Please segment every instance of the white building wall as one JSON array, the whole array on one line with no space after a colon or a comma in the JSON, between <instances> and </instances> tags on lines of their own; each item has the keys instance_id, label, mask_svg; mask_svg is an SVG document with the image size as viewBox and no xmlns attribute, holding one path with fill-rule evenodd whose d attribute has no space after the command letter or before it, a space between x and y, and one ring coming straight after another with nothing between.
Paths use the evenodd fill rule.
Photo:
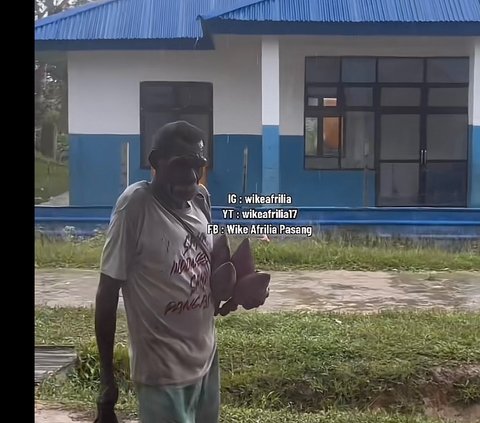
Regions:
<instances>
[{"instance_id":1,"label":"white building wall","mask_svg":"<svg viewBox=\"0 0 480 423\"><path fill-rule=\"evenodd\" d=\"M258 135L262 134L261 77L261 39L252 37L222 37L216 41L216 51L104 51L70 52L68 58L69 104L69 132L81 134L139 134L139 85L141 81L213 82L214 134L249 134Z\"/></svg>"},{"instance_id":2,"label":"white building wall","mask_svg":"<svg viewBox=\"0 0 480 423\"><path fill-rule=\"evenodd\" d=\"M469 107L469 124L476 126L480 126L480 37L472 42L472 45L470 57L470 62Z\"/></svg>"},{"instance_id":3,"label":"white building wall","mask_svg":"<svg viewBox=\"0 0 480 423\"><path fill-rule=\"evenodd\" d=\"M257 37L222 36L215 39L216 51L108 51L70 52L68 68L69 88L69 133L94 134L139 134L139 85L141 81L162 81L213 82L214 114L214 134L262 134L261 40ZM452 38L404 37L280 37L280 135L303 135L305 57L310 56L472 56L472 40L464 37ZM473 108L471 103L471 111L476 110L475 117L470 113L470 123L480 121L478 108ZM479 98L477 83L472 88L470 99Z\"/></svg>"}]
</instances>

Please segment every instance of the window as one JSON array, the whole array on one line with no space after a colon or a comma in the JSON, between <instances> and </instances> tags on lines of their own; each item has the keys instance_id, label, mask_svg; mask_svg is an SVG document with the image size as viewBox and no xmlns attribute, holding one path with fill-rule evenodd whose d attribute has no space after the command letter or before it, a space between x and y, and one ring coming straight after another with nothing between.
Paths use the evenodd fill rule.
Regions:
<instances>
[{"instance_id":1,"label":"window","mask_svg":"<svg viewBox=\"0 0 480 423\"><path fill-rule=\"evenodd\" d=\"M306 118L306 125L305 150L307 156L332 157L339 157L342 153L342 122L341 117L335 116L331 116L327 117L323 117L322 119L309 117Z\"/></svg>"},{"instance_id":2,"label":"window","mask_svg":"<svg viewBox=\"0 0 480 423\"><path fill-rule=\"evenodd\" d=\"M345 104L348 108L348 106L362 106L373 107L373 89L369 87L345 87L344 91L345 99Z\"/></svg>"},{"instance_id":3,"label":"window","mask_svg":"<svg viewBox=\"0 0 480 423\"><path fill-rule=\"evenodd\" d=\"M306 69L306 79L310 82L318 82L322 83L333 82L338 82L340 77L340 58L315 58L308 58Z\"/></svg>"},{"instance_id":4,"label":"window","mask_svg":"<svg viewBox=\"0 0 480 423\"><path fill-rule=\"evenodd\" d=\"M376 58L346 58L342 60L342 81L354 83L355 82L361 83L372 82L376 81Z\"/></svg>"},{"instance_id":5,"label":"window","mask_svg":"<svg viewBox=\"0 0 480 423\"><path fill-rule=\"evenodd\" d=\"M305 168L313 170L375 170L385 175L393 169L404 171L408 166L381 166L382 162L401 161L415 161L440 158L444 161L448 158L462 160L465 156L465 132L467 127L465 120L468 104L468 85L469 59L457 57L452 58L382 57L305 57L304 144ZM455 129L455 135L447 129L448 124ZM429 144L437 144L435 153Z\"/></svg>"},{"instance_id":6,"label":"window","mask_svg":"<svg viewBox=\"0 0 480 423\"><path fill-rule=\"evenodd\" d=\"M378 82L383 83L421 83L423 79L424 62L422 59L412 58L380 58L378 61Z\"/></svg>"},{"instance_id":7,"label":"window","mask_svg":"<svg viewBox=\"0 0 480 423\"><path fill-rule=\"evenodd\" d=\"M400 107L413 106L420 107L421 93L420 88L398 87L385 87L381 89L381 105L384 106Z\"/></svg>"},{"instance_id":8,"label":"window","mask_svg":"<svg viewBox=\"0 0 480 423\"><path fill-rule=\"evenodd\" d=\"M373 112L374 95L373 88L369 85L376 80L376 58L306 58L305 117L305 169L362 169L373 166L374 150L374 116Z\"/></svg>"},{"instance_id":9,"label":"window","mask_svg":"<svg viewBox=\"0 0 480 423\"><path fill-rule=\"evenodd\" d=\"M430 88L429 91L428 101L428 105L432 107L468 107L468 87L463 87L461 88Z\"/></svg>"},{"instance_id":10,"label":"window","mask_svg":"<svg viewBox=\"0 0 480 423\"><path fill-rule=\"evenodd\" d=\"M307 88L307 105L314 107L335 107L338 105L337 96L337 89L332 87L318 87L314 86Z\"/></svg>"},{"instance_id":11,"label":"window","mask_svg":"<svg viewBox=\"0 0 480 423\"><path fill-rule=\"evenodd\" d=\"M432 83L468 83L469 77L469 60L465 58L433 58L427 60L427 82Z\"/></svg>"},{"instance_id":12,"label":"window","mask_svg":"<svg viewBox=\"0 0 480 423\"><path fill-rule=\"evenodd\" d=\"M213 109L213 88L211 83L195 82L141 82L140 87L140 131L141 153L141 168L149 168L148 156L151 149L154 134L160 127L167 123L179 120L184 120L202 129L206 136L208 166L212 167Z\"/></svg>"}]
</instances>

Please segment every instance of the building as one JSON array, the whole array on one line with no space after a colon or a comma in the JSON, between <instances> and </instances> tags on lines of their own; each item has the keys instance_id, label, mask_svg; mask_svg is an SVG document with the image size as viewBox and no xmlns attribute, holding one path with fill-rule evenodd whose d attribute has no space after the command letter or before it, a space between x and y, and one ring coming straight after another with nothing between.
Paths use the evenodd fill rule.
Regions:
<instances>
[{"instance_id":1,"label":"building","mask_svg":"<svg viewBox=\"0 0 480 423\"><path fill-rule=\"evenodd\" d=\"M480 0L103 0L37 21L35 31L37 53L51 60L68 61L68 80L70 151L70 204L111 206L126 184L151 177L146 159L153 131L161 124L182 118L202 127L208 135L210 161L206 181L215 205L225 205L228 193L289 193L295 206L360 207L437 207L480 208Z\"/></svg>"}]
</instances>

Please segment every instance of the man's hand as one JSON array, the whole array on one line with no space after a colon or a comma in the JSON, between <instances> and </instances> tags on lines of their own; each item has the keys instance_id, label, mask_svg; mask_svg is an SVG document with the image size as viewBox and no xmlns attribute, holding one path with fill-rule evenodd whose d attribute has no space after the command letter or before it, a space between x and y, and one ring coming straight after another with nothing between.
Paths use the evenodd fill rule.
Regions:
<instances>
[{"instance_id":1,"label":"man's hand","mask_svg":"<svg viewBox=\"0 0 480 423\"><path fill-rule=\"evenodd\" d=\"M245 310L249 310L253 309L258 308L261 306L263 306L266 300L269 296L269 287L267 287L264 294L260 297L254 298L252 298L248 300L242 305Z\"/></svg>"},{"instance_id":2,"label":"man's hand","mask_svg":"<svg viewBox=\"0 0 480 423\"><path fill-rule=\"evenodd\" d=\"M224 317L228 315L228 314L237 310L238 308L238 304L235 303L233 299L234 298L231 298L220 307L217 314L219 313L220 315Z\"/></svg>"},{"instance_id":3,"label":"man's hand","mask_svg":"<svg viewBox=\"0 0 480 423\"><path fill-rule=\"evenodd\" d=\"M109 378L109 381L102 382L99 396L97 400L97 417L93 423L119 423L114 410L115 405L118 399L118 388L114 382L113 378Z\"/></svg>"},{"instance_id":4,"label":"man's hand","mask_svg":"<svg viewBox=\"0 0 480 423\"><path fill-rule=\"evenodd\" d=\"M264 304L269 295L269 284L271 276L270 274L259 272L250 273L250 274L237 281L233 298L236 303L242 305L247 310L258 308Z\"/></svg>"}]
</instances>

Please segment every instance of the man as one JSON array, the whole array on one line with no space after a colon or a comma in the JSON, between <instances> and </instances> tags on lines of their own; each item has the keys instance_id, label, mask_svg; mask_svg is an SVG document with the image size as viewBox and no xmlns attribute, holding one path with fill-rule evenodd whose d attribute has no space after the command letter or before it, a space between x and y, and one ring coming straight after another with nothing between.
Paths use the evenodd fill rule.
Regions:
<instances>
[{"instance_id":1,"label":"man","mask_svg":"<svg viewBox=\"0 0 480 423\"><path fill-rule=\"evenodd\" d=\"M202 132L186 122L174 122L161 128L155 136L149 160L154 171L153 182L137 182L127 188L118 199L112 217L102 257L100 280L96 300L95 326L101 366L101 390L98 401L97 423L117 423L114 407L118 399L118 391L114 378L113 353L119 290L122 289L127 317L130 342L131 376L136 385L141 423L217 423L219 417L220 391L218 357L214 321L215 305L210 292L212 236L207 233L210 205L208 192L199 183L206 162Z\"/></svg>"}]
</instances>

